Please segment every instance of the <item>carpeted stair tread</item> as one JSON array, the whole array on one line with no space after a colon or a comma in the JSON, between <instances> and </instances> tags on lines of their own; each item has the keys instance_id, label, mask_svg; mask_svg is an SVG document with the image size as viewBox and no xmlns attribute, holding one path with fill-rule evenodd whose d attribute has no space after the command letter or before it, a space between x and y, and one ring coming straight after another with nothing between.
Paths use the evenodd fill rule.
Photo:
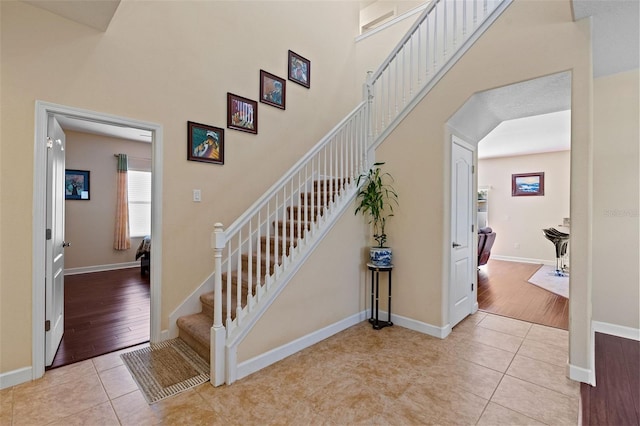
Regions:
<instances>
[{"instance_id":1,"label":"carpeted stair tread","mask_svg":"<svg viewBox=\"0 0 640 426\"><path fill-rule=\"evenodd\" d=\"M210 330L212 326L212 321L210 317L203 313L198 313L180 317L177 321L177 325L179 329L179 337L185 341L190 346L201 356L208 361L210 360Z\"/></svg>"},{"instance_id":2,"label":"carpeted stair tread","mask_svg":"<svg viewBox=\"0 0 640 426\"><path fill-rule=\"evenodd\" d=\"M280 236L276 239L273 235L268 238L265 236L261 236L261 249L262 253L266 254L266 248L269 243L270 246L269 253L275 255L276 240L277 241L278 251L278 255L282 255L283 251L288 255L290 252L292 243L293 243L293 247L297 247L298 240ZM286 249L287 250L283 250L283 244Z\"/></svg>"}]
</instances>

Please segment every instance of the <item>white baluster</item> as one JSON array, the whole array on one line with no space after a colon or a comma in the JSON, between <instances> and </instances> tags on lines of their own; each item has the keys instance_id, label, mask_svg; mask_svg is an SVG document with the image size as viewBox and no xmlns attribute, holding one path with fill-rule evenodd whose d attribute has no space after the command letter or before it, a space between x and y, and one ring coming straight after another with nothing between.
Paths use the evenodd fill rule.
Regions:
<instances>
[{"instance_id":1,"label":"white baluster","mask_svg":"<svg viewBox=\"0 0 640 426\"><path fill-rule=\"evenodd\" d=\"M462 4L463 10L463 25L462 29L463 37L463 41L466 40L467 26L467 4L468 0L464 0Z\"/></svg>"},{"instance_id":2,"label":"white baluster","mask_svg":"<svg viewBox=\"0 0 640 426\"><path fill-rule=\"evenodd\" d=\"M242 300L242 270L242 260L241 256L242 252L242 232L241 228L238 232L238 237L237 260L237 296L236 317L237 323L240 324L241 319L241 312L242 308L241 304Z\"/></svg>"},{"instance_id":3,"label":"white baluster","mask_svg":"<svg viewBox=\"0 0 640 426\"><path fill-rule=\"evenodd\" d=\"M272 256L271 251L271 241L270 222L269 224L270 216L270 199L266 206L266 219L265 223L266 227L266 258L270 261L271 257L275 257L274 264L274 270L277 263L277 256ZM265 277L265 285L272 280L270 279L271 275L271 271L268 267L266 272L265 270L266 279Z\"/></svg>"},{"instance_id":4,"label":"white baluster","mask_svg":"<svg viewBox=\"0 0 640 426\"><path fill-rule=\"evenodd\" d=\"M246 301L249 313L253 307L253 260L252 256L253 252L252 241L253 237L252 226L252 220L249 220L248 226L249 226L248 232L247 245L248 245L247 252L247 264L248 289Z\"/></svg>"},{"instance_id":5,"label":"white baluster","mask_svg":"<svg viewBox=\"0 0 640 426\"><path fill-rule=\"evenodd\" d=\"M295 191L294 193L293 177L290 181L290 206L289 211L290 213L288 218L289 222L289 226L290 248L290 255L293 253L295 236L294 235L294 229L293 212L295 207L294 204L294 197Z\"/></svg>"},{"instance_id":6,"label":"white baluster","mask_svg":"<svg viewBox=\"0 0 640 426\"><path fill-rule=\"evenodd\" d=\"M225 353L224 349L225 337L226 332L222 324L222 282L221 272L222 264L221 260L222 256L222 251L225 245L225 238L222 224L217 222L214 226L214 266L215 270L214 275L214 317L213 326L210 331L210 375L212 382L216 387L225 382Z\"/></svg>"},{"instance_id":7,"label":"white baluster","mask_svg":"<svg viewBox=\"0 0 640 426\"><path fill-rule=\"evenodd\" d=\"M421 40L421 34L422 22L418 27L416 31L418 42L418 48L417 53L418 51L417 64L417 87L420 88L421 86L421 74L420 70L421 66L422 45Z\"/></svg>"},{"instance_id":8,"label":"white baluster","mask_svg":"<svg viewBox=\"0 0 640 426\"><path fill-rule=\"evenodd\" d=\"M453 29L453 40L452 38L453 46L453 53L455 53L456 49L456 42L457 36L456 38L457 28L457 2L458 1L454 0L453 5L453 21L452 25Z\"/></svg>"},{"instance_id":9,"label":"white baluster","mask_svg":"<svg viewBox=\"0 0 640 426\"><path fill-rule=\"evenodd\" d=\"M447 0L443 0L443 54L443 63L446 62L447 54L447 6L448 2Z\"/></svg>"},{"instance_id":10,"label":"white baluster","mask_svg":"<svg viewBox=\"0 0 640 426\"><path fill-rule=\"evenodd\" d=\"M260 294L259 292L262 281L261 276L262 268L261 231L261 211L258 211L257 221L256 240L257 249L256 247L257 254L256 273L255 275L256 279L256 293L255 291L256 298ZM265 258L266 265L265 270L269 270L269 259Z\"/></svg>"},{"instance_id":11,"label":"white baluster","mask_svg":"<svg viewBox=\"0 0 640 426\"><path fill-rule=\"evenodd\" d=\"M227 308L226 317L226 324L229 328L232 318L232 312L233 308L232 303L232 254L231 245L232 247L231 240L227 246L227 259L226 290L227 303L226 304Z\"/></svg>"},{"instance_id":12,"label":"white baluster","mask_svg":"<svg viewBox=\"0 0 640 426\"><path fill-rule=\"evenodd\" d=\"M434 7L433 11L434 17L434 32L433 30L434 38L433 44L434 52L433 61L433 65L434 75L437 71L437 24L438 20L437 18L438 16L437 9L439 3Z\"/></svg>"}]
</instances>

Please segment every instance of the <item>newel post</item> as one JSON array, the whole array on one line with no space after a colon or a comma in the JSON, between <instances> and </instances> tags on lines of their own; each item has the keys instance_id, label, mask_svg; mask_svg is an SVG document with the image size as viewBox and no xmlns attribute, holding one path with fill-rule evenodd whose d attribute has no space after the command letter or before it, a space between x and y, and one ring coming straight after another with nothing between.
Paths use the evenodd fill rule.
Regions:
<instances>
[{"instance_id":1,"label":"newel post","mask_svg":"<svg viewBox=\"0 0 640 426\"><path fill-rule=\"evenodd\" d=\"M222 223L216 223L214 226L214 231L212 235L212 247L214 251L214 321L211 329L210 342L210 377L212 385L217 386L222 385L225 381L225 354L226 332L225 328L222 323L222 254L225 244L225 237Z\"/></svg>"}]
</instances>

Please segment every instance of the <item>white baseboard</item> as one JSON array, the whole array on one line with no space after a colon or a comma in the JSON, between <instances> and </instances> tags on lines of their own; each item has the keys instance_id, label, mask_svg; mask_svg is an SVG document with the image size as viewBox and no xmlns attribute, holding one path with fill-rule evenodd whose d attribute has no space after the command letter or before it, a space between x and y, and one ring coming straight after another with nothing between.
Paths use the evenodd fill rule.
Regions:
<instances>
[{"instance_id":1,"label":"white baseboard","mask_svg":"<svg viewBox=\"0 0 640 426\"><path fill-rule=\"evenodd\" d=\"M88 273L99 272L131 268L140 267L140 261L135 261L133 262L118 263L114 264L98 265L83 267L64 269L64 276L72 275Z\"/></svg>"},{"instance_id":2,"label":"white baseboard","mask_svg":"<svg viewBox=\"0 0 640 426\"><path fill-rule=\"evenodd\" d=\"M595 374L594 370L585 369L571 364L567 364L568 371L567 374L570 379L580 382L590 384L595 387Z\"/></svg>"},{"instance_id":3,"label":"white baseboard","mask_svg":"<svg viewBox=\"0 0 640 426\"><path fill-rule=\"evenodd\" d=\"M593 331L633 340L640 341L640 329L608 323L597 321L592 321L592 327Z\"/></svg>"},{"instance_id":4,"label":"white baseboard","mask_svg":"<svg viewBox=\"0 0 640 426\"><path fill-rule=\"evenodd\" d=\"M523 258L519 257L507 256L497 255L491 254L490 258L495 260L499 260L513 262L540 264L555 266L556 264L556 259L551 260L545 259Z\"/></svg>"},{"instance_id":5,"label":"white baseboard","mask_svg":"<svg viewBox=\"0 0 640 426\"><path fill-rule=\"evenodd\" d=\"M4 373L0 373L0 389L4 389L13 386L23 383L31 381L33 378L33 374L32 367L26 367Z\"/></svg>"},{"instance_id":6,"label":"white baseboard","mask_svg":"<svg viewBox=\"0 0 640 426\"><path fill-rule=\"evenodd\" d=\"M426 323L409 318L397 315L392 313L391 318L393 324L415 331L435 337L442 339L446 338L451 332L451 328L449 323L442 327L439 327ZM386 320L388 312L380 310L378 317L381 320Z\"/></svg>"},{"instance_id":7,"label":"white baseboard","mask_svg":"<svg viewBox=\"0 0 640 426\"><path fill-rule=\"evenodd\" d=\"M205 293L214 291L214 273L212 272L201 285L196 288L169 316L169 328L167 338L174 338L178 337L177 319L182 316L183 316L201 312L202 307L199 296Z\"/></svg>"},{"instance_id":8,"label":"white baseboard","mask_svg":"<svg viewBox=\"0 0 640 426\"><path fill-rule=\"evenodd\" d=\"M277 362L331 336L363 321L366 317L366 310L355 314L328 326L274 349L238 364L235 377L238 380Z\"/></svg>"}]
</instances>

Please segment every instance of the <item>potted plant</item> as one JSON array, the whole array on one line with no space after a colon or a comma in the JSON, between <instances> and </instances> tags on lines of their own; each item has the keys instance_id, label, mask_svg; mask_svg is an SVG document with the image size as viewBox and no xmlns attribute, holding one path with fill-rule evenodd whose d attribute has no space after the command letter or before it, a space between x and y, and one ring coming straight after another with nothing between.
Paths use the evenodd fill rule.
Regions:
<instances>
[{"instance_id":1,"label":"potted plant","mask_svg":"<svg viewBox=\"0 0 640 426\"><path fill-rule=\"evenodd\" d=\"M377 162L367 172L360 175L357 180L357 184L360 189L357 195L357 204L355 214L361 213L369 218L369 223L373 225L373 237L379 245L375 247L371 247L370 254L370 259L371 263L377 266L387 266L391 265L392 252L390 248L385 246L387 235L385 231L386 221L389 217L393 216L393 204L397 205L397 193L391 184L393 180L392 176L386 172L382 173L381 166L385 164Z\"/></svg>"}]
</instances>

